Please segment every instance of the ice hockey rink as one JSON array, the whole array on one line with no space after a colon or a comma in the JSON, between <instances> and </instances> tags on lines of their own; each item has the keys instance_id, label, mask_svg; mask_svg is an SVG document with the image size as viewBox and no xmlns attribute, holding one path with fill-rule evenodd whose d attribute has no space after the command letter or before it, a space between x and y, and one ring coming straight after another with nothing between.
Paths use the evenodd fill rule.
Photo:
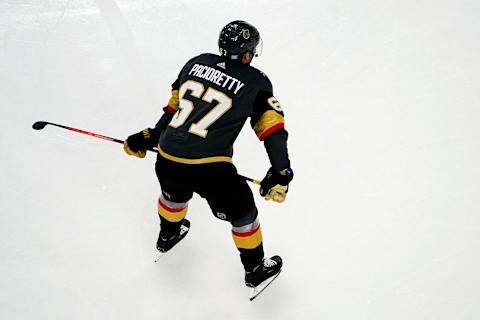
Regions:
<instances>
[{"instance_id":1,"label":"ice hockey rink","mask_svg":"<svg viewBox=\"0 0 480 320\"><path fill-rule=\"evenodd\" d=\"M0 0L0 122L1 126L0 233L0 319L28 319L219 319L462 320L480 320L480 2L475 0L331 0L315 1L259 0L253 1L75 0ZM285 204L265 202L251 184L260 214L266 255L280 254L284 260L283 272L262 295L250 303L243 281L243 270L227 223L214 218L206 202L196 195L190 203L188 216L193 225L187 238L157 264L155 244L159 228L155 204L160 190L153 170L155 156L151 154L142 160L124 154L121 145L49 126L38 132L30 127L37 120L51 121L121 139L156 123L170 95L170 85L187 59L204 52L217 52L218 32L227 22L243 19L258 27L264 42L263 55L252 62L273 81L274 91L285 112L291 162L296 175ZM234 161L241 173L261 180L269 166L265 150L247 123L235 145Z\"/></svg>"}]
</instances>

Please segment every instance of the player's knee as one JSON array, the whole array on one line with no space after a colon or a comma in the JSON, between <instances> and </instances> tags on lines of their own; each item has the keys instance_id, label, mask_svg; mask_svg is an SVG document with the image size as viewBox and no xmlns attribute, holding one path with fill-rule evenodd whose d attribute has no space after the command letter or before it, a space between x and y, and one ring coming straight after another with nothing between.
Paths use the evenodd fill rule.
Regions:
<instances>
[{"instance_id":1,"label":"player's knee","mask_svg":"<svg viewBox=\"0 0 480 320\"><path fill-rule=\"evenodd\" d=\"M242 227L251 224L255 221L257 220L258 212L257 208L255 206L243 214L242 216L238 217L231 217L234 219L230 219L230 221L233 227Z\"/></svg>"}]
</instances>

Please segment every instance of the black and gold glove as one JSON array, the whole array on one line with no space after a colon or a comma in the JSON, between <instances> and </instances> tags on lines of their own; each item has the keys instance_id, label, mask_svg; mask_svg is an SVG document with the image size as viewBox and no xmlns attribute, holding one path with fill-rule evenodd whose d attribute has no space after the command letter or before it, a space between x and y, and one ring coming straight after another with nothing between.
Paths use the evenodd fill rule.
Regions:
<instances>
[{"instance_id":1,"label":"black and gold glove","mask_svg":"<svg viewBox=\"0 0 480 320\"><path fill-rule=\"evenodd\" d=\"M147 150L151 150L153 147L157 146L159 138L159 131L151 128L147 128L142 131L132 135L127 138L124 143L124 150L128 155L132 155L140 158L144 158Z\"/></svg>"},{"instance_id":2,"label":"black and gold glove","mask_svg":"<svg viewBox=\"0 0 480 320\"><path fill-rule=\"evenodd\" d=\"M267 200L272 200L280 203L284 201L286 197L286 193L288 192L288 185L293 178L293 172L291 168L288 168L279 172L275 172L271 167L267 173L265 177L261 182L260 189L260 194Z\"/></svg>"}]
</instances>

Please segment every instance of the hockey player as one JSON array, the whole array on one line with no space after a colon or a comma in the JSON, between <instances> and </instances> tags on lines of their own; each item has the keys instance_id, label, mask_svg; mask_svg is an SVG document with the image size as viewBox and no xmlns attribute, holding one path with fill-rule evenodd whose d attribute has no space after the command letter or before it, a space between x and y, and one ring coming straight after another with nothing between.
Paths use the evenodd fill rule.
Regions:
<instances>
[{"instance_id":1,"label":"hockey player","mask_svg":"<svg viewBox=\"0 0 480 320\"><path fill-rule=\"evenodd\" d=\"M244 179L239 176L232 162L233 144L248 117L258 139L264 142L271 166L261 183L260 194L268 200L284 202L288 189L288 185L293 177L287 150L287 132L284 126L284 115L278 100L274 97L271 83L265 74L249 65L253 58L261 53L262 42L259 33L255 27L245 21L232 21L221 30L218 42L220 54L201 54L187 62L172 85L171 98L155 128L149 128L128 137L123 146L127 154L143 158L147 150L158 145L156 172L162 191L158 200L158 211L161 227L157 245L159 251L166 252L185 236L190 224L185 218L189 202L194 192L206 199L215 217L231 222L233 240L240 253L241 261L245 270L245 284L250 287L255 287L281 271L282 259L278 256L264 259L263 242L257 210L251 190Z\"/></svg>"}]
</instances>

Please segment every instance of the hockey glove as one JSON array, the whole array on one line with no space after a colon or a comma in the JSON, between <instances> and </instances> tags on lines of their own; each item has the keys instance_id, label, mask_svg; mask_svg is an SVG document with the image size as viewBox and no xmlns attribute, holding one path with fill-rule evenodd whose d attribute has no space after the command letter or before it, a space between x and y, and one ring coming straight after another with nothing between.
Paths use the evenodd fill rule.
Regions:
<instances>
[{"instance_id":1,"label":"hockey glove","mask_svg":"<svg viewBox=\"0 0 480 320\"><path fill-rule=\"evenodd\" d=\"M293 178L293 172L291 168L288 168L280 172L275 172L271 167L267 173L265 177L261 182L260 187L260 194L267 200L272 200L280 203L284 201L286 197L286 193L288 192L288 185Z\"/></svg>"},{"instance_id":2,"label":"hockey glove","mask_svg":"<svg viewBox=\"0 0 480 320\"><path fill-rule=\"evenodd\" d=\"M124 143L124 150L128 155L132 155L140 158L144 158L146 154L146 150L152 149L154 147L158 144L159 136L158 131L153 129L147 128L140 132L132 135L127 138Z\"/></svg>"}]
</instances>

